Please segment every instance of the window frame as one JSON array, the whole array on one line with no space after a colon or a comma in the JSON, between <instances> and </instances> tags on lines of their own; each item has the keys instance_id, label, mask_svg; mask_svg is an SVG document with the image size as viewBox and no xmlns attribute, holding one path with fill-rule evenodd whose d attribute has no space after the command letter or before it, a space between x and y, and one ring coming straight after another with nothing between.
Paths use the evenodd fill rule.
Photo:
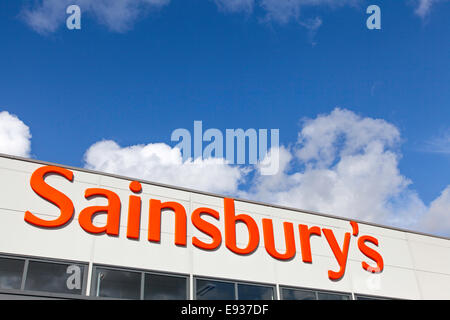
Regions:
<instances>
[{"instance_id":1,"label":"window frame","mask_svg":"<svg viewBox=\"0 0 450 320\"><path fill-rule=\"evenodd\" d=\"M7 259L24 260L24 266L22 272L21 284L20 289L0 289L0 293L16 295L46 297L51 298L74 299L86 299L87 285L89 270L89 263L81 261L64 259L57 259L44 257L40 257L28 255L24 255L4 253L0 253L0 257ZM73 264L82 265L84 268L82 275L83 277L81 290L81 294L60 293L56 292L33 290L26 290L25 287L26 279L28 272L29 262L32 261L54 264L65 264L69 265Z\"/></svg>"},{"instance_id":2,"label":"window frame","mask_svg":"<svg viewBox=\"0 0 450 320\"><path fill-rule=\"evenodd\" d=\"M130 300L128 299L114 298L97 296L97 290L94 276L97 268L101 268L115 271L134 272L140 274L140 291L139 300L144 300L145 294L145 274L151 274L155 275L175 277L184 278L186 281L186 301L190 299L190 275L181 273L150 270L134 268L128 268L120 266L109 265L103 264L93 264L91 274L91 284L90 293L89 297L96 299L122 300Z\"/></svg>"},{"instance_id":3,"label":"window frame","mask_svg":"<svg viewBox=\"0 0 450 320\"><path fill-rule=\"evenodd\" d=\"M219 278L203 276L197 276L193 275L193 300L197 300L202 301L202 300L197 299L197 280L215 281L220 282L232 283L234 286L234 301L239 301L239 294L238 285L241 284L245 285L249 285L272 288L273 292L273 300L280 300L277 293L276 284L271 284L259 282L255 282L238 280L231 279Z\"/></svg>"},{"instance_id":4,"label":"window frame","mask_svg":"<svg viewBox=\"0 0 450 320\"><path fill-rule=\"evenodd\" d=\"M190 275L174 273L162 272L148 271L144 271L143 278L141 281L141 294L142 300L144 300L145 294L145 275L147 274L151 275L166 276L171 277L184 278L186 281L186 297L185 301L191 300L190 299Z\"/></svg>"},{"instance_id":5,"label":"window frame","mask_svg":"<svg viewBox=\"0 0 450 320\"><path fill-rule=\"evenodd\" d=\"M302 287L279 285L280 295L280 300L286 300L284 299L283 298L283 289L294 290L299 290L306 291L314 293L315 297L316 297L316 301L322 301L324 300L319 300L318 297L319 293L328 294L332 294L344 296L348 296L350 300L354 300L351 292L346 292L330 290L319 289Z\"/></svg>"}]
</instances>

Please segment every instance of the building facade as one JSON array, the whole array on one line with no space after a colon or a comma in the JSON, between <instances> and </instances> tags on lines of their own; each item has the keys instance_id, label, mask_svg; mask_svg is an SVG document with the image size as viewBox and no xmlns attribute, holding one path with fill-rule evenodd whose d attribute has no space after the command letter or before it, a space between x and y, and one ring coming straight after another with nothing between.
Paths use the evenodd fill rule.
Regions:
<instances>
[{"instance_id":1,"label":"building facade","mask_svg":"<svg viewBox=\"0 0 450 320\"><path fill-rule=\"evenodd\" d=\"M240 299L251 300L292 299L305 300L328 299L450 299L450 243L448 239L305 211L249 201L232 199L217 195L86 170L4 155L0 155L0 299L51 299L55 298L82 299L98 298L129 299Z\"/></svg>"}]
</instances>

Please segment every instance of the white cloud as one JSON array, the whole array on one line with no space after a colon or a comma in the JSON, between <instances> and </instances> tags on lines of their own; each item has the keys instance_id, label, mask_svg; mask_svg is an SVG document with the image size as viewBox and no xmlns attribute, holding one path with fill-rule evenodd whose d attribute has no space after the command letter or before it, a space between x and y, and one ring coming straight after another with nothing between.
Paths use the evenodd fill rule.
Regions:
<instances>
[{"instance_id":1,"label":"white cloud","mask_svg":"<svg viewBox=\"0 0 450 320\"><path fill-rule=\"evenodd\" d=\"M445 154L450 154L450 130L446 130L448 131L442 133L441 135L437 136L430 140L426 141L420 150L426 152Z\"/></svg>"},{"instance_id":2,"label":"white cloud","mask_svg":"<svg viewBox=\"0 0 450 320\"><path fill-rule=\"evenodd\" d=\"M214 0L220 10L231 12L250 12L254 11L255 7L262 10L265 21L273 21L281 24L285 24L293 20L298 22L309 30L315 30L322 24L322 20L318 17L312 18L302 18L302 12L304 8L321 6L325 6L329 8L335 8L343 6L355 6L363 1L361 0Z\"/></svg>"},{"instance_id":3,"label":"white cloud","mask_svg":"<svg viewBox=\"0 0 450 320\"><path fill-rule=\"evenodd\" d=\"M302 10L307 7L324 6L335 8L337 7L351 5L349 6L353 6L361 0L260 0L260 6L265 10L267 19L275 21L282 24L287 23L292 20L299 20L301 15Z\"/></svg>"},{"instance_id":4,"label":"white cloud","mask_svg":"<svg viewBox=\"0 0 450 320\"><path fill-rule=\"evenodd\" d=\"M293 21L304 27L308 30L310 41L314 46L315 42L313 40L317 31L323 23L322 18L318 16L311 17L306 14L303 14L304 9L314 7L320 7L335 8L345 6L355 6L362 2L362 0L233 0L229 1L225 0L214 0L220 11L236 12L240 12L244 11L248 13L256 11L262 14L262 21L267 22L274 22L282 25Z\"/></svg>"},{"instance_id":5,"label":"white cloud","mask_svg":"<svg viewBox=\"0 0 450 320\"><path fill-rule=\"evenodd\" d=\"M348 110L336 108L329 115L320 115L313 119L308 119L304 120L303 128L299 135L297 153L298 158L306 163L312 163L318 166L324 165L329 166L336 158L363 152L367 149L377 145L384 148L392 148L398 145L400 141L400 133L396 127L381 119L363 118Z\"/></svg>"},{"instance_id":6,"label":"white cloud","mask_svg":"<svg viewBox=\"0 0 450 320\"><path fill-rule=\"evenodd\" d=\"M11 114L6 111L2 111L0 114L0 153L2 153L19 156L26 157L30 157L31 143L31 136L30 132L29 127L22 122L17 116Z\"/></svg>"},{"instance_id":7,"label":"white cloud","mask_svg":"<svg viewBox=\"0 0 450 320\"><path fill-rule=\"evenodd\" d=\"M211 192L230 194L237 192L239 183L244 176L246 171L242 168L228 165L223 159L200 159L183 161L180 149L171 147L163 143L158 143L143 145L135 145L121 148L116 142L109 140L104 140L96 143L89 148L85 155L85 167L90 169L134 177L151 181Z\"/></svg>"},{"instance_id":8,"label":"white cloud","mask_svg":"<svg viewBox=\"0 0 450 320\"><path fill-rule=\"evenodd\" d=\"M150 9L159 9L169 4L171 0L35 0L25 0L25 5L21 13L23 20L33 29L39 33L46 34L55 32L67 20L66 8L70 5L75 4L80 6L82 14L95 17L99 23L105 25L110 31L119 32L125 32L131 29L136 21L147 14ZM315 7L337 8L345 6L354 7L367 3L362 0L213 0L220 11L234 13L242 12L247 13L262 12L265 21L272 21L283 24L295 21L306 28L313 36L315 32L322 24L322 19L318 17L311 18L303 14L304 9ZM449 0L415 0L415 13L424 19L429 13L432 6L439 2L444 2Z\"/></svg>"},{"instance_id":9,"label":"white cloud","mask_svg":"<svg viewBox=\"0 0 450 320\"><path fill-rule=\"evenodd\" d=\"M440 0L418 0L417 7L416 5L415 13L419 16L423 18L427 16L429 13L431 9L432 5L436 4L436 3L442 1Z\"/></svg>"},{"instance_id":10,"label":"white cloud","mask_svg":"<svg viewBox=\"0 0 450 320\"><path fill-rule=\"evenodd\" d=\"M214 0L214 1L219 9L220 10L226 12L243 12L248 13L252 12L255 4L255 0Z\"/></svg>"},{"instance_id":11,"label":"white cloud","mask_svg":"<svg viewBox=\"0 0 450 320\"><path fill-rule=\"evenodd\" d=\"M446 236L450 236L450 184L441 194L438 198L431 203L429 209L427 213L419 223L422 230L433 233Z\"/></svg>"},{"instance_id":12,"label":"white cloud","mask_svg":"<svg viewBox=\"0 0 450 320\"><path fill-rule=\"evenodd\" d=\"M361 117L350 111L337 108L329 114L321 115L313 119L305 120L296 145L290 148L280 148L280 172L273 176L257 176L250 190L239 193L242 197L340 216L394 226L410 228L422 228L420 221L428 209L414 190L410 189L411 181L400 173L398 166L401 155L398 150L401 139L397 128L383 120Z\"/></svg>"},{"instance_id":13,"label":"white cloud","mask_svg":"<svg viewBox=\"0 0 450 320\"><path fill-rule=\"evenodd\" d=\"M29 0L27 6L23 9L21 15L25 22L32 28L39 33L44 34L55 32L60 26L64 24L67 18L66 9L69 5L75 4L81 7L82 18L86 14L90 14L96 18L98 22L104 25L110 30L116 32L124 32L129 30L138 18L146 14L149 9L158 9L168 4L171 0L40 0L30 5Z\"/></svg>"},{"instance_id":14,"label":"white cloud","mask_svg":"<svg viewBox=\"0 0 450 320\"><path fill-rule=\"evenodd\" d=\"M263 21L284 24L294 21L307 28L309 31L314 33L322 24L322 19L319 17L312 18L304 13L305 9L316 7L338 8L346 6L349 7L358 7L370 4L364 0L229 0L214 0L221 11L237 12L244 11L248 12L257 11L255 8L260 9L264 16ZM439 3L450 0L414 0L412 3L414 7L415 14L423 18L428 16L433 6ZM410 0L404 0L409 4Z\"/></svg>"}]
</instances>

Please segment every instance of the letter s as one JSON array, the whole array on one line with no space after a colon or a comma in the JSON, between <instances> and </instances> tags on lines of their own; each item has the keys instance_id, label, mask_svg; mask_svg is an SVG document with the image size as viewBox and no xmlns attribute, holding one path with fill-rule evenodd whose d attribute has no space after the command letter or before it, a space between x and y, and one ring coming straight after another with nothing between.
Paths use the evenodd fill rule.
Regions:
<instances>
[{"instance_id":1,"label":"letter s","mask_svg":"<svg viewBox=\"0 0 450 320\"><path fill-rule=\"evenodd\" d=\"M201 249L208 250L213 250L219 247L222 241L221 233L219 229L214 225L202 219L202 214L211 216L217 220L221 219L220 218L220 214L216 211L212 209L206 208L199 208L193 211L191 216L191 220L193 224L196 228L210 237L211 237L212 241L211 243L205 243L193 235L192 240L193 245Z\"/></svg>"},{"instance_id":2,"label":"letter s","mask_svg":"<svg viewBox=\"0 0 450 320\"><path fill-rule=\"evenodd\" d=\"M54 220L44 220L37 217L29 211L25 212L24 220L29 223L37 226L51 228L59 227L67 223L72 218L74 211L74 206L71 200L61 192L50 186L43 180L47 174L58 174L64 177L71 182L73 181L73 172L63 168L52 166L44 166L33 172L30 180L30 184L34 192L46 200L54 204L60 209L60 216Z\"/></svg>"},{"instance_id":3,"label":"letter s","mask_svg":"<svg viewBox=\"0 0 450 320\"><path fill-rule=\"evenodd\" d=\"M362 262L362 265L363 269L373 273L378 273L382 271L384 267L384 264L382 256L376 251L368 247L365 243L366 242L370 242L378 246L378 241L376 238L369 236L363 236L358 239L358 247L363 254L377 263L377 266L375 267L370 266L367 262Z\"/></svg>"}]
</instances>

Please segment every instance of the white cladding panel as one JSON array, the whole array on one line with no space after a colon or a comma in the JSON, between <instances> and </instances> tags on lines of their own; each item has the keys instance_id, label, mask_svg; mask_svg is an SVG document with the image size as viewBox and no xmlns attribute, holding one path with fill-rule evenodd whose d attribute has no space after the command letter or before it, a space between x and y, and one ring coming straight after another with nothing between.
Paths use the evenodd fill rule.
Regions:
<instances>
[{"instance_id":1,"label":"white cladding panel","mask_svg":"<svg viewBox=\"0 0 450 320\"><path fill-rule=\"evenodd\" d=\"M141 232L139 241L126 238L127 215L130 180L105 175L74 170L74 182L70 182L60 176L52 175L46 178L46 182L69 196L74 203L75 213L71 222L60 228L54 229L39 228L24 221L24 212L29 210L43 219L52 219L59 215L59 209L34 193L29 183L32 172L44 164L0 156L0 253L37 256L158 271L174 272L209 277L231 279L295 287L301 287L407 299L450 299L450 244L449 240L359 223L359 236L369 235L378 239L379 247L375 249L382 255L385 267L381 274L372 274L364 270L361 265L362 261L375 264L360 252L357 245L357 237L351 236L346 272L339 281L331 281L328 277L328 270L338 271L339 265L324 236L311 237L312 263L303 263L301 257L298 224L332 229L341 248L346 232L353 232L350 223L346 220L235 200L236 214L247 214L256 221L260 234L259 248L251 254L244 256L235 254L226 248L224 238L224 209L222 197L143 183L142 200ZM105 205L107 200L99 198L88 200L84 197L85 189L93 187L104 188L115 192L121 199L121 224L119 236L93 235L83 231L78 222L78 215L83 208L94 205ZM165 201L175 201L183 205L187 214L187 247L175 246L174 241L174 213L164 212L162 216L160 244L147 241L149 198ZM209 237L195 228L190 221L191 211L201 207L207 207L220 212L220 222L208 216L202 217L221 229L222 245L214 251L201 250L192 245L193 235L206 242L210 241ZM273 219L276 249L284 253L285 246L283 222L294 223L296 254L290 261L280 261L271 257L265 250L262 229L262 218ZM248 239L248 232L242 223L236 225L238 246L245 247ZM99 226L106 222L105 215L100 214L95 219L95 224Z\"/></svg>"}]
</instances>

